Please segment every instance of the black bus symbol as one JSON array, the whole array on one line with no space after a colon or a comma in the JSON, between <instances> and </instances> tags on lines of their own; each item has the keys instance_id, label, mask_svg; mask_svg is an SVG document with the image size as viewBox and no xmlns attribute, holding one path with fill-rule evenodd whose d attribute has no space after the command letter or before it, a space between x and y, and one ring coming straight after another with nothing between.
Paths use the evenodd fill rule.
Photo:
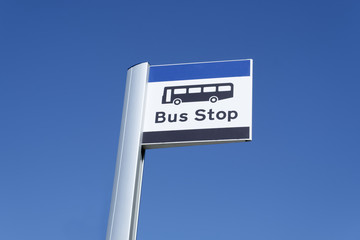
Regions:
<instances>
[{"instance_id":1,"label":"black bus symbol","mask_svg":"<svg viewBox=\"0 0 360 240\"><path fill-rule=\"evenodd\" d=\"M233 88L234 88L232 83L222 83L218 84L209 84L197 85L179 86L165 87L162 98L162 104L173 103L176 105L178 105L183 102L190 102L207 101L211 101L209 102L214 103L220 100L234 97L233 96Z\"/></svg>"}]
</instances>

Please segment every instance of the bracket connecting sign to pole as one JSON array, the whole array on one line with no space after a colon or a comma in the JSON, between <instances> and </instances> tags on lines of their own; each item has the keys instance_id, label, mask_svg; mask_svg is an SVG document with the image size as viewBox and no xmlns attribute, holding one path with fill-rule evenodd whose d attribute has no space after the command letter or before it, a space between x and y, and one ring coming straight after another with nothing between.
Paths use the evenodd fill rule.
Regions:
<instances>
[{"instance_id":1,"label":"bracket connecting sign to pole","mask_svg":"<svg viewBox=\"0 0 360 240\"><path fill-rule=\"evenodd\" d=\"M147 63L141 63L128 69L117 159L106 240L135 240L136 238L140 198L144 159L145 149L231 142L252 141L252 59L240 60L151 66Z\"/></svg>"}]
</instances>

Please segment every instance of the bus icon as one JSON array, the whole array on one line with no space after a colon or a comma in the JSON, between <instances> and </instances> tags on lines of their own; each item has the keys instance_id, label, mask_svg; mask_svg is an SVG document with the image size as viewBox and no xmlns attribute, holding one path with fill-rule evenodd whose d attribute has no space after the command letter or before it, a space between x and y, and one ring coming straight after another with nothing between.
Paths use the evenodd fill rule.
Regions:
<instances>
[{"instance_id":1,"label":"bus icon","mask_svg":"<svg viewBox=\"0 0 360 240\"><path fill-rule=\"evenodd\" d=\"M234 97L233 96L233 88L234 88L232 83L221 83L217 84L209 84L195 85L179 86L165 87L162 98L162 104L173 103L177 106L183 102L190 102L209 101L212 103L218 102L216 101L220 100Z\"/></svg>"}]
</instances>

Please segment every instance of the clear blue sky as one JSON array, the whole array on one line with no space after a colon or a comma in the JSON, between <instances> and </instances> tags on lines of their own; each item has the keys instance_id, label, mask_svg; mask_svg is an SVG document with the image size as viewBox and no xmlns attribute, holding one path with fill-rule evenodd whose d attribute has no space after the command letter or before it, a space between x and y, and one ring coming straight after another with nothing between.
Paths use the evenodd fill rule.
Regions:
<instances>
[{"instance_id":1,"label":"clear blue sky","mask_svg":"<svg viewBox=\"0 0 360 240\"><path fill-rule=\"evenodd\" d=\"M334 1L305 0L301 1L224 0L220 1L75 1L14 1L0 2L0 239L13 240L25 239L44 240L83 239L92 240L105 239L112 189L127 68L137 63L147 61L151 64L159 64L253 58L254 64L253 142L153 150L147 152L144 173L138 232L138 240L240 239L253 240L360 240L360 212L359 103L360 3L354 0Z\"/></svg>"}]
</instances>

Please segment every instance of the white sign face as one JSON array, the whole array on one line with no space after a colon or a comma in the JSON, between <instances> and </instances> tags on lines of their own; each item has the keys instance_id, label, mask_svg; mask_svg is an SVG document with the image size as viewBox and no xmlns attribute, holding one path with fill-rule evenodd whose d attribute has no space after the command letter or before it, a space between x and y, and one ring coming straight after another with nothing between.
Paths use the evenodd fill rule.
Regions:
<instances>
[{"instance_id":1,"label":"white sign face","mask_svg":"<svg viewBox=\"0 0 360 240\"><path fill-rule=\"evenodd\" d=\"M251 140L252 106L252 60L247 60L236 61L214 62L156 66L150 67L150 77L147 88L145 115L143 130L143 145L148 148L191 145L224 142L247 141Z\"/></svg>"}]
</instances>

